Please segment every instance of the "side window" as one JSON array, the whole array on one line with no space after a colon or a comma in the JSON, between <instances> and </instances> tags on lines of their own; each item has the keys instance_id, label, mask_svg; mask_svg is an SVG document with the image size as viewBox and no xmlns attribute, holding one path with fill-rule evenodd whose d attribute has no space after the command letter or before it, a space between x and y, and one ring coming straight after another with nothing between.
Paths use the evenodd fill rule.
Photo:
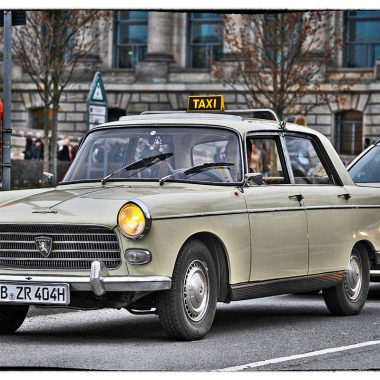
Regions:
<instances>
[{"instance_id":1,"label":"side window","mask_svg":"<svg viewBox=\"0 0 380 380\"><path fill-rule=\"evenodd\" d=\"M295 136L286 136L285 138L286 144L290 159L291 166L296 184L334 184L333 176L331 174L318 153L314 143L311 139Z\"/></svg>"},{"instance_id":2,"label":"side window","mask_svg":"<svg viewBox=\"0 0 380 380\"><path fill-rule=\"evenodd\" d=\"M289 180L284 168L285 166L281 154L280 156L279 139L274 137L249 137L247 140L247 155L248 171L251 172L263 173L263 182L268 185L279 184L288 184Z\"/></svg>"}]
</instances>

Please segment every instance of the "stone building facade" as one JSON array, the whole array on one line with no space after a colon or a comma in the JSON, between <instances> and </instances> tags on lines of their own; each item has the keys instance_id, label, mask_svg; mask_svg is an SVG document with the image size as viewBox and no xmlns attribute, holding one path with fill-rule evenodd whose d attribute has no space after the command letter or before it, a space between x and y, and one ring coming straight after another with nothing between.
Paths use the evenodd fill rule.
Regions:
<instances>
[{"instance_id":1,"label":"stone building facade","mask_svg":"<svg viewBox=\"0 0 380 380\"><path fill-rule=\"evenodd\" d=\"M59 136L78 141L86 131L86 101L92 76L97 70L102 73L108 100L110 120L117 120L120 116L138 113L149 110L177 110L186 108L187 96L193 94L225 94L226 108L246 108L244 97L241 92L234 90L215 78L210 67L210 61L223 61L228 55L228 47L223 40L223 14L144 11L118 11L113 18L102 21L108 24L107 32L99 38L90 70L81 80L70 85L63 94L59 117ZM331 20L332 26L343 34L343 48L337 48L335 56L331 60L331 66L326 68L332 80L343 73L360 79L342 97L345 101L337 103L318 104L318 97L314 94L307 94L300 102L316 105L307 115L307 125L328 136L342 156L349 158L359 153L368 142L380 137L380 11L333 11ZM15 64L13 72L12 118L14 158L21 157L22 136L42 133L42 104L34 86ZM330 91L329 83L323 83L324 91ZM330 38L326 31L323 38ZM288 115L289 119L298 115Z\"/></svg>"}]
</instances>

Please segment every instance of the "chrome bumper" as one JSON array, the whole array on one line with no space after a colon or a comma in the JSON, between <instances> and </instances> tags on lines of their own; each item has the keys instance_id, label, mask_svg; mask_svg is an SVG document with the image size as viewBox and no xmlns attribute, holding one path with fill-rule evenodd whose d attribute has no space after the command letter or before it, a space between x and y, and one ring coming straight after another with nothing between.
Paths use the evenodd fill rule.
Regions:
<instances>
[{"instance_id":1,"label":"chrome bumper","mask_svg":"<svg viewBox=\"0 0 380 380\"><path fill-rule=\"evenodd\" d=\"M66 283L70 285L70 290L79 291L92 291L95 295L100 296L104 294L108 291L124 292L131 291L136 292L140 291L144 292L164 290L171 288L171 278L164 276L110 276L108 270L102 262L94 261L91 266L91 273L89 277L77 276L38 276L10 275L0 275L0 282L23 282L53 284Z\"/></svg>"}]
</instances>

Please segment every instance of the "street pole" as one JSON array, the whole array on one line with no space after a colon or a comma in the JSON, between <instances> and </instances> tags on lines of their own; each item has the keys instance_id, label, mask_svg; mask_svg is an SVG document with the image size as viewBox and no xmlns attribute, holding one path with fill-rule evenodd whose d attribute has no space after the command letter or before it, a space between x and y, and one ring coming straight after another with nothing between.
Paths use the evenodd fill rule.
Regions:
<instances>
[{"instance_id":1,"label":"street pole","mask_svg":"<svg viewBox=\"0 0 380 380\"><path fill-rule=\"evenodd\" d=\"M2 190L10 190L11 184L11 136L12 132L11 125L11 106L12 62L12 11L4 11L4 42L3 65L3 91L4 113L3 136L3 159L2 182Z\"/></svg>"}]
</instances>

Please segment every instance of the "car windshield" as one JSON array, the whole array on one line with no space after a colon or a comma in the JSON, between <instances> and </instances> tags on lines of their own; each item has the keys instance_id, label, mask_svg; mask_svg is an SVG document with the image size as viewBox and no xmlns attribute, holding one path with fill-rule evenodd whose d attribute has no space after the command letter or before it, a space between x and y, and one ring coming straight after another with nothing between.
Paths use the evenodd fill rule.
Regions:
<instances>
[{"instance_id":1,"label":"car windshield","mask_svg":"<svg viewBox=\"0 0 380 380\"><path fill-rule=\"evenodd\" d=\"M214 183L234 183L242 181L242 167L240 142L237 134L227 129L206 127L161 126L135 127L128 126L111 128L94 131L87 136L69 170L64 178L62 183L100 180L121 168L136 161L165 153L171 153L159 160L155 160L147 166L141 165L133 169L121 170L110 177L107 181L124 180L157 180L174 173L194 166L213 163L228 163L232 165L220 166L210 166L201 171L193 172L178 179L175 175L168 181L178 181Z\"/></svg>"},{"instance_id":2,"label":"car windshield","mask_svg":"<svg viewBox=\"0 0 380 380\"><path fill-rule=\"evenodd\" d=\"M349 172L351 177L355 183L376 183L380 182L380 145L377 145L367 152L354 166L349 169Z\"/></svg>"}]
</instances>

